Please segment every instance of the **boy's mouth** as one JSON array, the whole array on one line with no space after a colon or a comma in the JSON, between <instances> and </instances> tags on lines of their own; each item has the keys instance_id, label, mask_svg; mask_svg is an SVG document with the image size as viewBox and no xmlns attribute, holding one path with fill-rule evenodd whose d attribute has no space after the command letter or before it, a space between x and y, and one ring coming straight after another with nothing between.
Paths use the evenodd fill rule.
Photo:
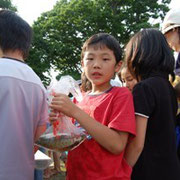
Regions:
<instances>
[{"instance_id":1,"label":"boy's mouth","mask_svg":"<svg viewBox=\"0 0 180 180\"><path fill-rule=\"evenodd\" d=\"M102 74L98 72L93 72L92 75L93 77L98 78L102 76Z\"/></svg>"},{"instance_id":2,"label":"boy's mouth","mask_svg":"<svg viewBox=\"0 0 180 180\"><path fill-rule=\"evenodd\" d=\"M103 75L101 73L97 72L93 72L92 75Z\"/></svg>"}]
</instances>

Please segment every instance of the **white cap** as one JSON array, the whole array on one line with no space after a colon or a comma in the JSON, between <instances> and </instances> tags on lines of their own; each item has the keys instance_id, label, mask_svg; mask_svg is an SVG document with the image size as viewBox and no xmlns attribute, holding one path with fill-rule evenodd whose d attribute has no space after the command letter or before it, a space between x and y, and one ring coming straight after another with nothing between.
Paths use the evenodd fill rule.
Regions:
<instances>
[{"instance_id":1,"label":"white cap","mask_svg":"<svg viewBox=\"0 0 180 180\"><path fill-rule=\"evenodd\" d=\"M164 34L172 29L176 27L180 27L180 8L176 9L171 9L166 15L163 22L162 27L162 33Z\"/></svg>"}]
</instances>

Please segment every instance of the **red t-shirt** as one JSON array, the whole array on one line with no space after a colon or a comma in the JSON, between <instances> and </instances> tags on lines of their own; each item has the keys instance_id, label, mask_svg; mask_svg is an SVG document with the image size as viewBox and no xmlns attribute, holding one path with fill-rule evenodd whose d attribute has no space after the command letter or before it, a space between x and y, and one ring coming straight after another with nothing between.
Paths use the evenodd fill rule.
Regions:
<instances>
[{"instance_id":1,"label":"red t-shirt","mask_svg":"<svg viewBox=\"0 0 180 180\"><path fill-rule=\"evenodd\" d=\"M86 140L80 145L76 148L68 153L67 172L67 180L130 180L130 177L132 169L126 162L123 157L124 151L118 155L114 155L108 151L99 144L92 138ZM118 131L127 132L135 136L135 121L133 101L132 94L127 88L114 87L107 92L100 95L90 95L86 94L82 102L77 105L82 108L85 112L98 121L103 124Z\"/></svg>"}]
</instances>

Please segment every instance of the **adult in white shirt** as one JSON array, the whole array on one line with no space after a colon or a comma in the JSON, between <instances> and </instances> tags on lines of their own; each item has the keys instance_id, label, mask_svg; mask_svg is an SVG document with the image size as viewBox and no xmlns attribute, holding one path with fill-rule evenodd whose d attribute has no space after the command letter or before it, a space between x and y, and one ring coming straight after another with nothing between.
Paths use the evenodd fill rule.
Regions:
<instances>
[{"instance_id":1,"label":"adult in white shirt","mask_svg":"<svg viewBox=\"0 0 180 180\"><path fill-rule=\"evenodd\" d=\"M1 144L0 157L0 179L5 180L34 180L34 141L43 133L46 128L46 123L48 119L48 106L47 106L45 89L39 78L31 68L24 61L28 54L32 37L32 30L28 23L26 22L15 13L8 10L0 10L0 48L3 56L0 59L0 140Z\"/></svg>"}]
</instances>

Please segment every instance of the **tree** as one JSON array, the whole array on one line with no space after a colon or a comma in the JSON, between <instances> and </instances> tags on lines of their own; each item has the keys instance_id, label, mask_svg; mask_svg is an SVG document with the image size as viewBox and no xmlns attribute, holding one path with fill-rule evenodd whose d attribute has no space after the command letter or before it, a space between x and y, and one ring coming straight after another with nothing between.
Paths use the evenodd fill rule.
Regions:
<instances>
[{"instance_id":1,"label":"tree","mask_svg":"<svg viewBox=\"0 0 180 180\"><path fill-rule=\"evenodd\" d=\"M16 12L17 10L17 8L12 4L11 0L0 0L0 8L4 9L8 9Z\"/></svg>"},{"instance_id":2,"label":"tree","mask_svg":"<svg viewBox=\"0 0 180 180\"><path fill-rule=\"evenodd\" d=\"M152 19L163 18L168 9L167 5L171 0L163 0L160 2L156 0L115 0L65 0L59 0L52 10L43 14L33 25L34 35L34 40L30 55L31 62L29 61L30 66L32 66L41 78L47 83L47 79L43 73L49 70L52 65L59 71L60 75L69 74L76 78L80 78L80 57L81 47L84 41L92 35L99 32L106 32L111 34L117 38L123 47L127 42L132 34L138 31L142 28L146 28L154 26L158 28L158 24L152 25L149 20Z\"/></svg>"}]
</instances>

